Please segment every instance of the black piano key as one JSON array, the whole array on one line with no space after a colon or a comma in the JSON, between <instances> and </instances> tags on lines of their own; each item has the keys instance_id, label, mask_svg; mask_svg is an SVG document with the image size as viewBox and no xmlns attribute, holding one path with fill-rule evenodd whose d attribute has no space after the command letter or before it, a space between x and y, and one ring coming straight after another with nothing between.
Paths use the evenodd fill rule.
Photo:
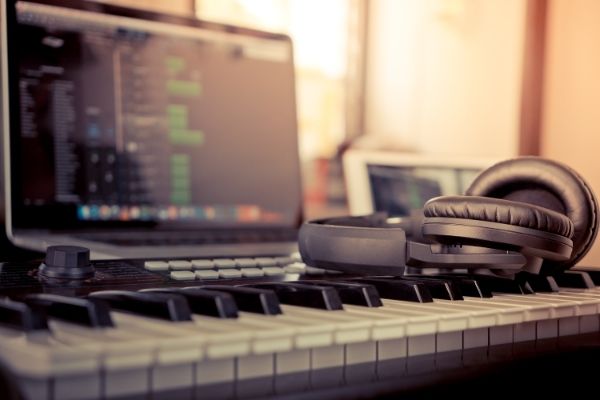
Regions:
<instances>
[{"instance_id":1,"label":"black piano key","mask_svg":"<svg viewBox=\"0 0 600 400\"><path fill-rule=\"evenodd\" d=\"M553 276L557 283L559 287L571 288L575 288L590 289L596 287L592 279L588 273L583 271L565 271L565 272L554 275Z\"/></svg>"},{"instance_id":2,"label":"black piano key","mask_svg":"<svg viewBox=\"0 0 600 400\"><path fill-rule=\"evenodd\" d=\"M342 302L335 288L315 285L308 285L300 283L289 283L272 283L254 284L248 286L264 289L274 290L281 303L325 310L343 310Z\"/></svg>"},{"instance_id":3,"label":"black piano key","mask_svg":"<svg viewBox=\"0 0 600 400\"><path fill-rule=\"evenodd\" d=\"M433 275L433 276L442 278L453 282L459 287L461 292L464 296L482 298L490 298L494 296L488 286L482 284L475 278L459 275Z\"/></svg>"},{"instance_id":4,"label":"black piano key","mask_svg":"<svg viewBox=\"0 0 600 400\"><path fill-rule=\"evenodd\" d=\"M551 276L538 275L525 272L522 272L517 275L517 279L528 283L535 292L559 292L559 287L555 279Z\"/></svg>"},{"instance_id":5,"label":"black piano key","mask_svg":"<svg viewBox=\"0 0 600 400\"><path fill-rule=\"evenodd\" d=\"M582 270L582 272L586 272L596 286L600 286L600 270ZM575 270L571 270L574 271L575 273Z\"/></svg>"},{"instance_id":6,"label":"black piano key","mask_svg":"<svg viewBox=\"0 0 600 400\"><path fill-rule=\"evenodd\" d=\"M534 294L535 292L528 282L520 282L517 280L506 278L497 277L485 275L475 275L471 278L478 280L482 286L485 286L489 291L493 292L511 294Z\"/></svg>"},{"instance_id":7,"label":"black piano key","mask_svg":"<svg viewBox=\"0 0 600 400\"><path fill-rule=\"evenodd\" d=\"M427 288L422 284L417 282L405 281L389 278L353 278L352 281L374 285L380 296L379 297L397 300L401 300L424 303L433 301L433 297Z\"/></svg>"},{"instance_id":8,"label":"black piano key","mask_svg":"<svg viewBox=\"0 0 600 400\"><path fill-rule=\"evenodd\" d=\"M207 290L196 287L189 287L185 288L153 288L140 290L140 292L161 293L169 293L181 295L185 297L192 312L198 314L225 319L238 317L238 310L234 298L228 293L211 290Z\"/></svg>"},{"instance_id":9,"label":"black piano key","mask_svg":"<svg viewBox=\"0 0 600 400\"><path fill-rule=\"evenodd\" d=\"M464 300L462 293L460 290L459 286L452 281L441 278L428 277L424 276L405 276L401 277L394 277L394 279L399 279L421 283L427 287L433 298L449 300Z\"/></svg>"},{"instance_id":10,"label":"black piano key","mask_svg":"<svg viewBox=\"0 0 600 400\"><path fill-rule=\"evenodd\" d=\"M32 294L25 297L25 302L33 309L37 309L46 314L47 316L84 326L95 328L113 327L114 326L107 303L97 299L86 299L56 295L52 294L41 293L39 294Z\"/></svg>"},{"instance_id":11,"label":"black piano key","mask_svg":"<svg viewBox=\"0 0 600 400\"><path fill-rule=\"evenodd\" d=\"M147 293L133 292L121 290L109 290L91 293L88 298L105 300L112 309L129 312L147 317L163 319L174 322L181 321L191 321L191 311L187 301L184 296L176 294L158 293Z\"/></svg>"},{"instance_id":12,"label":"black piano key","mask_svg":"<svg viewBox=\"0 0 600 400\"><path fill-rule=\"evenodd\" d=\"M299 281L299 283L306 284L330 287L334 288L337 291L342 303L368 307L380 307L383 305L377 290L373 285L355 282L322 281Z\"/></svg>"},{"instance_id":13,"label":"black piano key","mask_svg":"<svg viewBox=\"0 0 600 400\"><path fill-rule=\"evenodd\" d=\"M248 287L218 285L202 286L203 289L212 290L228 293L234 297L238 310L267 315L275 315L282 314L278 298L274 291L270 290Z\"/></svg>"},{"instance_id":14,"label":"black piano key","mask_svg":"<svg viewBox=\"0 0 600 400\"><path fill-rule=\"evenodd\" d=\"M31 308L27 304L6 299L0 300L0 325L13 329L25 332L44 330L48 329L46 314L39 309Z\"/></svg>"}]
</instances>

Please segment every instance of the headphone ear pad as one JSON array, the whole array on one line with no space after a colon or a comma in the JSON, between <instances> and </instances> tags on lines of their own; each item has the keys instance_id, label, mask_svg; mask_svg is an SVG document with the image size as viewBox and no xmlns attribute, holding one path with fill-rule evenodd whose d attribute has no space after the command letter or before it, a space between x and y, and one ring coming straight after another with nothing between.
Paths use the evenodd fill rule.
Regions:
<instances>
[{"instance_id":1,"label":"headphone ear pad","mask_svg":"<svg viewBox=\"0 0 600 400\"><path fill-rule=\"evenodd\" d=\"M571 257L565 261L556 261L546 260L543 265L543 269L549 273L561 271L569 268L581 260L590 249L598 232L598 202L590 187L581 176L572 169L562 163L538 157L529 156L512 159L500 162L485 170L475 179L466 192L470 196L481 196L527 203L543 207L555 211L564 215L572 221L574 230L573 235L573 251Z\"/></svg>"}]
</instances>

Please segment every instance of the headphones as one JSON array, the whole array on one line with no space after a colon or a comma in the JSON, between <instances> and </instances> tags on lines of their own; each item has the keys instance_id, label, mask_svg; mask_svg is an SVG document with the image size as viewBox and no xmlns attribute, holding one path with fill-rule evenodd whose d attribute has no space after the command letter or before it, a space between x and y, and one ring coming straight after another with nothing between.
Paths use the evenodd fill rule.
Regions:
<instances>
[{"instance_id":1,"label":"headphones","mask_svg":"<svg viewBox=\"0 0 600 400\"><path fill-rule=\"evenodd\" d=\"M429 267L472 270L487 269L506 276L521 271L551 275L565 270L576 264L590 250L598 231L598 202L590 187L579 174L564 164L539 157L526 156L499 162L478 175L463 196L444 196L431 199L424 206L422 214L407 221L396 218L389 218L383 213L356 217L352 216L322 219L305 222L299 231L299 251L306 264L320 268L369 275L403 275L407 267L425 268Z\"/></svg>"}]
</instances>

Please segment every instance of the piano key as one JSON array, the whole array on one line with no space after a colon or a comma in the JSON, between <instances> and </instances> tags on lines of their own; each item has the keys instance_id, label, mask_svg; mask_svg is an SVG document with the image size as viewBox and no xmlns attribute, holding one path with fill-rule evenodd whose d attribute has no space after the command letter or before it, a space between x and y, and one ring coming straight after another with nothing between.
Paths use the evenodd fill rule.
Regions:
<instances>
[{"instance_id":1,"label":"piano key","mask_svg":"<svg viewBox=\"0 0 600 400\"><path fill-rule=\"evenodd\" d=\"M41 293L42 294L32 294L25 297L25 302L32 308L37 309L45 313L49 316L74 323L94 328L110 327L114 326L110 316L108 306L105 302L95 299L85 299Z\"/></svg>"},{"instance_id":2,"label":"piano key","mask_svg":"<svg viewBox=\"0 0 600 400\"><path fill-rule=\"evenodd\" d=\"M249 285L252 287L263 289L273 290L281 303L313 308L317 308L325 310L342 310L343 306L337 291L331 287L327 287L297 283L265 283Z\"/></svg>"},{"instance_id":3,"label":"piano key","mask_svg":"<svg viewBox=\"0 0 600 400\"><path fill-rule=\"evenodd\" d=\"M565 271L565 272L554 275L554 278L559 287L575 288L588 289L592 289L596 287L590 275L583 271Z\"/></svg>"},{"instance_id":4,"label":"piano key","mask_svg":"<svg viewBox=\"0 0 600 400\"><path fill-rule=\"evenodd\" d=\"M531 286L526 282L519 282L515 280L504 278L482 275L477 275L472 277L478 280L479 284L486 286L488 290L494 293L525 294L531 294L535 293Z\"/></svg>"},{"instance_id":5,"label":"piano key","mask_svg":"<svg viewBox=\"0 0 600 400\"><path fill-rule=\"evenodd\" d=\"M379 307L382 305L381 300L377 291L373 285L365 284L354 282L328 281L317 281L300 281L300 283L312 285L326 286L334 288L337 292L343 304L351 304L368 307Z\"/></svg>"},{"instance_id":6,"label":"piano key","mask_svg":"<svg viewBox=\"0 0 600 400\"><path fill-rule=\"evenodd\" d=\"M198 314L220 318L238 318L238 310L233 297L229 294L224 292L205 290L198 287L188 287L186 288L162 288L144 289L139 292L172 293L179 294L185 297L192 312Z\"/></svg>"},{"instance_id":7,"label":"piano key","mask_svg":"<svg viewBox=\"0 0 600 400\"><path fill-rule=\"evenodd\" d=\"M191 271L192 269L192 264L190 261L184 260L172 260L168 261L169 268L170 270L179 271L181 270L186 271Z\"/></svg>"},{"instance_id":8,"label":"piano key","mask_svg":"<svg viewBox=\"0 0 600 400\"><path fill-rule=\"evenodd\" d=\"M215 263L211 260L205 259L196 259L191 261L193 269L196 270L210 270L214 268L215 267Z\"/></svg>"},{"instance_id":9,"label":"piano key","mask_svg":"<svg viewBox=\"0 0 600 400\"><path fill-rule=\"evenodd\" d=\"M274 292L270 290L247 287L240 287L220 285L215 285L213 286L205 286L202 288L209 290L216 290L225 292L231 294L235 300L239 310L269 315L273 315L282 314L277 296Z\"/></svg>"},{"instance_id":10,"label":"piano key","mask_svg":"<svg viewBox=\"0 0 600 400\"><path fill-rule=\"evenodd\" d=\"M393 279L375 278L356 278L351 280L375 286L381 298L386 298L398 300L402 300L425 303L426 302L432 302L433 298L427 288L422 284L414 282Z\"/></svg>"},{"instance_id":11,"label":"piano key","mask_svg":"<svg viewBox=\"0 0 600 400\"><path fill-rule=\"evenodd\" d=\"M600 270L596 269L595 270L589 269L583 269L579 271L586 272L596 286L600 286ZM573 271L578 271L576 270L570 270Z\"/></svg>"},{"instance_id":12,"label":"piano key","mask_svg":"<svg viewBox=\"0 0 600 400\"><path fill-rule=\"evenodd\" d=\"M118 290L108 290L90 293L89 297L93 299L100 299L105 301L109 304L111 308L129 312L149 317L165 319L174 322L191 320L191 312L187 302L184 297L180 295L156 293L143 293Z\"/></svg>"},{"instance_id":13,"label":"piano key","mask_svg":"<svg viewBox=\"0 0 600 400\"><path fill-rule=\"evenodd\" d=\"M0 326L2 326L18 330L24 332L43 330L47 330L48 328L45 314L39 310L30 307L24 303L12 301L8 299L0 300Z\"/></svg>"},{"instance_id":14,"label":"piano key","mask_svg":"<svg viewBox=\"0 0 600 400\"><path fill-rule=\"evenodd\" d=\"M171 271L170 274L170 278L174 280L184 280L182 281L189 280L194 280L196 279L196 275L191 271L183 271L177 270L175 271Z\"/></svg>"},{"instance_id":15,"label":"piano key","mask_svg":"<svg viewBox=\"0 0 600 400\"><path fill-rule=\"evenodd\" d=\"M196 279L201 280L212 280L217 279L219 278L219 274L217 271L211 270L196 270L194 271Z\"/></svg>"},{"instance_id":16,"label":"piano key","mask_svg":"<svg viewBox=\"0 0 600 400\"><path fill-rule=\"evenodd\" d=\"M147 261L144 263L144 267L146 270L153 271L168 271L169 269L169 265L167 262L161 261Z\"/></svg>"},{"instance_id":17,"label":"piano key","mask_svg":"<svg viewBox=\"0 0 600 400\"><path fill-rule=\"evenodd\" d=\"M517 278L524 281L528 283L535 292L559 292L559 287L554 278L550 276L537 275L524 272L520 272Z\"/></svg>"},{"instance_id":18,"label":"piano key","mask_svg":"<svg viewBox=\"0 0 600 400\"><path fill-rule=\"evenodd\" d=\"M297 392L301 392L310 388L311 351L306 349L275 354L275 380L274 384L275 392L279 395Z\"/></svg>"},{"instance_id":19,"label":"piano key","mask_svg":"<svg viewBox=\"0 0 600 400\"><path fill-rule=\"evenodd\" d=\"M452 280L448 280L440 278L408 276L394 278L403 280L421 283L429 290L433 298L451 300L463 300L463 296L457 284L455 284Z\"/></svg>"},{"instance_id":20,"label":"piano key","mask_svg":"<svg viewBox=\"0 0 600 400\"><path fill-rule=\"evenodd\" d=\"M443 279L450 280L454 282L458 285L463 296L475 297L484 298L489 298L493 296L491 291L488 286L479 283L475 277L471 277L458 275L435 275L431 277L439 277Z\"/></svg>"}]
</instances>

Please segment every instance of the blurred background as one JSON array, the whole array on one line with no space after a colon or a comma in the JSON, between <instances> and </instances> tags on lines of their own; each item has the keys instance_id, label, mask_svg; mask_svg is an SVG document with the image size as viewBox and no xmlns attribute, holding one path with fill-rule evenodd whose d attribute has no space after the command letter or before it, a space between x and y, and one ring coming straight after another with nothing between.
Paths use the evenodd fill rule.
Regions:
<instances>
[{"instance_id":1,"label":"blurred background","mask_svg":"<svg viewBox=\"0 0 600 400\"><path fill-rule=\"evenodd\" d=\"M152 10L157 10L289 34L294 42L297 73L297 95L299 134L307 218L347 212L340 156L349 147L363 147L384 150L399 150L433 155L478 156L505 158L521 155L541 155L565 162L583 175L600 194L600 162L596 153L600 143L600 77L600 1L591 0L111 0L106 2ZM596 245L583 263L600 265L600 245Z\"/></svg>"}]
</instances>

